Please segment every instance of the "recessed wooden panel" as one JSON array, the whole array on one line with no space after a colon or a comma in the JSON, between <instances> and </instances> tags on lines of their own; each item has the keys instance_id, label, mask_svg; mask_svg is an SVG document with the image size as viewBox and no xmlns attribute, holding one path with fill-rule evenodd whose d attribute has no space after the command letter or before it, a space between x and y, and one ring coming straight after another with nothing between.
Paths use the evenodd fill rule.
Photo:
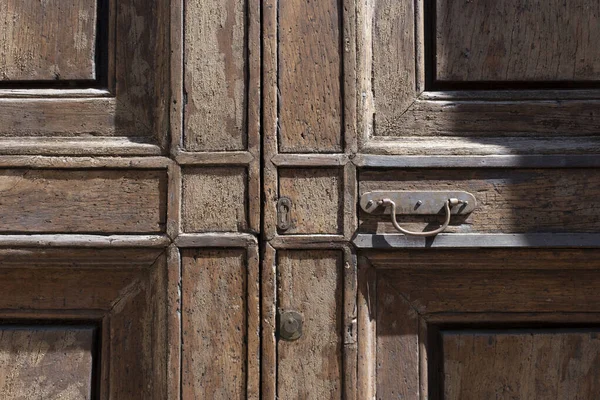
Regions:
<instances>
[{"instance_id":1,"label":"recessed wooden panel","mask_svg":"<svg viewBox=\"0 0 600 400\"><path fill-rule=\"evenodd\" d=\"M469 216L453 216L447 232L479 233L528 233L551 232L600 232L600 207L596 199L600 193L600 176L595 169L554 169L548 170L526 169L485 169L475 170L455 169L435 170L431 169L422 171L394 170L372 170L361 173L360 194L374 190L388 190L411 191L428 190L441 191L463 190L473 194L477 200L477 207ZM386 232L395 232L388 215L373 215L360 211L360 231L365 233ZM420 216L398 216L398 220L406 227L413 230L423 230L426 225L430 224L428 230L439 225L443 219L441 215L428 217Z\"/></svg>"},{"instance_id":2,"label":"recessed wooden panel","mask_svg":"<svg viewBox=\"0 0 600 400\"><path fill-rule=\"evenodd\" d=\"M446 81L600 81L600 48L596 40L600 35L600 7L598 2L584 0L556 1L509 0L501 1L471 0L467 1L435 0L436 8L435 63L437 80Z\"/></svg>"},{"instance_id":3,"label":"recessed wooden panel","mask_svg":"<svg viewBox=\"0 0 600 400\"><path fill-rule=\"evenodd\" d=\"M42 81L65 80L93 80L96 76L95 56L96 50L97 0L75 0L71 1L55 0L5 0L0 3L0 81Z\"/></svg>"},{"instance_id":4,"label":"recessed wooden panel","mask_svg":"<svg viewBox=\"0 0 600 400\"><path fill-rule=\"evenodd\" d=\"M247 194L247 169L240 167L224 167L208 168L204 167L190 168L183 169L183 232L230 231L245 231L248 226L247 206L246 202Z\"/></svg>"},{"instance_id":5,"label":"recessed wooden panel","mask_svg":"<svg viewBox=\"0 0 600 400\"><path fill-rule=\"evenodd\" d=\"M182 278L183 342L182 399L187 400L201 398L246 399L247 353L247 276L245 249L237 250L184 250L182 256Z\"/></svg>"},{"instance_id":6,"label":"recessed wooden panel","mask_svg":"<svg viewBox=\"0 0 600 400\"><path fill-rule=\"evenodd\" d=\"M291 198L292 206L290 214L291 218L291 228L281 233L294 234L338 234L343 232L343 181L342 170L330 168L313 168L309 169L281 169L279 176L279 196Z\"/></svg>"},{"instance_id":7,"label":"recessed wooden panel","mask_svg":"<svg viewBox=\"0 0 600 400\"><path fill-rule=\"evenodd\" d=\"M150 170L36 170L7 169L0 171L0 232L35 232L48 233L53 232L114 233L163 232L166 215L166 172Z\"/></svg>"},{"instance_id":8,"label":"recessed wooden panel","mask_svg":"<svg viewBox=\"0 0 600 400\"><path fill-rule=\"evenodd\" d=\"M320 1L279 1L279 80L279 142L281 152L313 152L322 153L342 151L342 119L341 64L342 60L340 24L342 11L339 0L324 0Z\"/></svg>"},{"instance_id":9,"label":"recessed wooden panel","mask_svg":"<svg viewBox=\"0 0 600 400\"><path fill-rule=\"evenodd\" d=\"M278 286L279 290L278 305L280 310L295 310L304 316L303 335L296 341L290 342L279 339L277 346L278 371L277 378L277 389L278 397L284 399L341 399L343 372L342 366L343 294L343 256L341 251L301 250L297 251L279 251L278 256Z\"/></svg>"},{"instance_id":10,"label":"recessed wooden panel","mask_svg":"<svg viewBox=\"0 0 600 400\"><path fill-rule=\"evenodd\" d=\"M184 140L185 148L194 151L242 150L246 148L247 104L247 59L246 40L247 20L245 0L185 1L185 91L187 100L184 111L185 119Z\"/></svg>"},{"instance_id":11,"label":"recessed wooden panel","mask_svg":"<svg viewBox=\"0 0 600 400\"><path fill-rule=\"evenodd\" d=\"M600 394L600 332L596 330L568 330L548 331L540 330L503 332L503 331L467 331L441 331L443 366L443 400L472 400L500 398L507 399L562 399L569 400L597 398Z\"/></svg>"},{"instance_id":12,"label":"recessed wooden panel","mask_svg":"<svg viewBox=\"0 0 600 400\"><path fill-rule=\"evenodd\" d=\"M8 326L1 326L0 331L0 397L6 400L29 399L49 399L84 400L92 399L95 343L94 327L78 327Z\"/></svg>"}]
</instances>

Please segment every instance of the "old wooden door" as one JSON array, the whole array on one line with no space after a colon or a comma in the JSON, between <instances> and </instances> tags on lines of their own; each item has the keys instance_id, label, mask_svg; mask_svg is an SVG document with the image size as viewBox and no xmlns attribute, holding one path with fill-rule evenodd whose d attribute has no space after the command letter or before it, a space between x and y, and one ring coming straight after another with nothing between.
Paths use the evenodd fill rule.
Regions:
<instances>
[{"instance_id":1,"label":"old wooden door","mask_svg":"<svg viewBox=\"0 0 600 400\"><path fill-rule=\"evenodd\" d=\"M263 0L263 47L264 217L262 386L265 399L596 399L600 397L600 291L600 208L596 200L600 187L600 46L600 5L599 1L351 0L299 1ZM400 227L419 232L435 230L444 222L444 203L459 190L473 194L472 212L455 212L445 233L426 238L398 233L382 206L367 210L361 200L376 191L397 192L397 201L414 198L397 216ZM419 206L438 207L424 214Z\"/></svg>"},{"instance_id":2,"label":"old wooden door","mask_svg":"<svg viewBox=\"0 0 600 400\"><path fill-rule=\"evenodd\" d=\"M445 0L76 0L0 0L0 355L0 398L5 399L297 399L594 399L600 397L600 298L600 208L596 199L600 186L600 49L595 42L600 32L599 2L587 0L564 2ZM433 238L416 238L398 233L381 207L374 213L360 206L361 197L375 191L437 193L436 200L462 190L475 196L474 210L453 215L445 232ZM397 216L402 227L418 232L436 229L445 216L410 213Z\"/></svg>"}]
</instances>

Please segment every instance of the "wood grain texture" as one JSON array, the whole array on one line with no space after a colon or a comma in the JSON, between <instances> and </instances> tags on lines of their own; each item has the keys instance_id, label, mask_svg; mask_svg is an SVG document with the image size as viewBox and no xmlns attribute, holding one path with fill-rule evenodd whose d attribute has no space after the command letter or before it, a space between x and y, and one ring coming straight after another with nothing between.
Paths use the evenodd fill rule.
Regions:
<instances>
[{"instance_id":1,"label":"wood grain texture","mask_svg":"<svg viewBox=\"0 0 600 400\"><path fill-rule=\"evenodd\" d=\"M168 0L155 1L149 7L145 0L127 0L109 3L107 58L108 77L102 84L104 91L100 98L90 99L41 96L47 98L5 99L0 103L0 115L5 122L1 130L3 136L63 136L72 137L111 136L142 137L165 148L168 130L169 82L169 60L168 35L170 11ZM77 46L85 46L80 43L97 42L92 34L73 32L74 27L62 18L57 23L53 13L58 12L68 16L67 10L82 9L73 18L85 20L96 30L95 10L97 1L79 0L68 3L53 0L49 1L2 2L4 4L22 4L31 10L22 13L21 17L30 16L44 30L59 28L45 26L59 24L61 31L69 32L70 39L56 37L52 31L42 40L44 32L30 38L43 46L46 41L58 41L66 47L75 40ZM66 51L61 52L55 47L43 50L51 54L58 54L68 59ZM54 11L45 18L43 10L47 7ZM95 13L88 18L85 10L92 7ZM30 37L25 34L19 36L20 40ZM53 71L49 69L53 79L57 79ZM80 117L89 114L89 119Z\"/></svg>"},{"instance_id":2,"label":"wood grain texture","mask_svg":"<svg viewBox=\"0 0 600 400\"><path fill-rule=\"evenodd\" d=\"M341 15L342 11L338 0L302 2L281 1L279 5L279 58L278 62L279 114L279 149L283 152L341 152L343 147L342 132L342 84Z\"/></svg>"},{"instance_id":3,"label":"wood grain texture","mask_svg":"<svg viewBox=\"0 0 600 400\"><path fill-rule=\"evenodd\" d=\"M235 167L197 167L187 167L183 169L182 219L183 232L207 232L244 231L248 229L247 201L247 168Z\"/></svg>"},{"instance_id":4,"label":"wood grain texture","mask_svg":"<svg viewBox=\"0 0 600 400\"><path fill-rule=\"evenodd\" d=\"M394 286L387 283L385 277L380 277L377 282L377 345L376 349L377 355L376 381L377 399L419 399L419 394L419 317L411 305L403 299Z\"/></svg>"},{"instance_id":5,"label":"wood grain texture","mask_svg":"<svg viewBox=\"0 0 600 400\"><path fill-rule=\"evenodd\" d=\"M499 138L509 137L513 138L528 137L537 140L539 146L544 146L544 141L556 137L585 136L594 136L600 127L600 100L555 100L533 101L441 101L421 100L415 101L405 113L395 115L383 120L376 118L377 128L375 136L388 137L405 135L415 137L425 136L434 137L467 137L474 143L485 143L486 137ZM502 146L509 149L514 148L518 149L519 143L511 140L503 140Z\"/></svg>"},{"instance_id":6,"label":"wood grain texture","mask_svg":"<svg viewBox=\"0 0 600 400\"><path fill-rule=\"evenodd\" d=\"M52 398L70 400L90 400L93 395L93 365L95 357L95 331L94 327L44 326L12 326L6 325L0 328L0 398L8 400L43 398Z\"/></svg>"},{"instance_id":7,"label":"wood grain texture","mask_svg":"<svg viewBox=\"0 0 600 400\"><path fill-rule=\"evenodd\" d=\"M565 2L557 0L543 1L510 0L498 2L488 2L484 0L462 1L438 0L436 4L436 28L435 44L436 76L438 80L447 81L600 81L600 50L595 39L600 35L600 3L581 0Z\"/></svg>"},{"instance_id":8,"label":"wood grain texture","mask_svg":"<svg viewBox=\"0 0 600 400\"><path fill-rule=\"evenodd\" d=\"M165 399L167 391L167 306L167 269L163 250L141 249L5 249L0 252L1 267L0 284L4 289L5 296L0 297L3 318L7 318L16 313L21 318L37 318L62 321L66 319L102 321L101 358L98 398Z\"/></svg>"},{"instance_id":9,"label":"wood grain texture","mask_svg":"<svg viewBox=\"0 0 600 400\"><path fill-rule=\"evenodd\" d=\"M405 170L373 170L361 172L360 193L376 190L463 190L471 193L476 197L478 205L474 212L467 216L453 217L448 232L483 233L596 232L600 229L600 208L596 207L596 198L600 188L600 177L595 169L585 169L498 169L480 170L456 169L411 171ZM389 221L389 216L368 214L360 211L360 232L396 232ZM425 225L430 224L429 229L439 225L441 216L425 217L410 216L399 218L408 229L424 230Z\"/></svg>"},{"instance_id":10,"label":"wood grain texture","mask_svg":"<svg viewBox=\"0 0 600 400\"><path fill-rule=\"evenodd\" d=\"M304 315L303 336L295 342L289 342L279 339L277 346L278 369L277 394L279 398L292 399L341 399L343 395L343 370L342 359L343 339L342 335L343 325L343 252L334 250L286 250L278 252L278 266L277 270L279 310L295 310Z\"/></svg>"},{"instance_id":11,"label":"wood grain texture","mask_svg":"<svg viewBox=\"0 0 600 400\"><path fill-rule=\"evenodd\" d=\"M329 168L293 169L280 169L279 180L279 197L289 197L292 202L291 217L292 227L282 233L291 234L338 234L343 232L343 205L344 200L343 187L344 182L342 170Z\"/></svg>"},{"instance_id":12,"label":"wood grain texture","mask_svg":"<svg viewBox=\"0 0 600 400\"><path fill-rule=\"evenodd\" d=\"M220 151L245 150L247 145L247 59L246 32L247 28L246 1L242 0L210 1L185 1L185 32L184 75L186 102L184 110L185 119L184 138L184 148L193 151Z\"/></svg>"},{"instance_id":13,"label":"wood grain texture","mask_svg":"<svg viewBox=\"0 0 600 400\"><path fill-rule=\"evenodd\" d=\"M373 21L371 39L372 37L372 88L377 112L374 118L378 125L386 126L388 119L394 119L402 115L414 100L416 95L417 74L417 53L415 31L415 2L411 1L381 0L372 1L372 15Z\"/></svg>"},{"instance_id":14,"label":"wood grain texture","mask_svg":"<svg viewBox=\"0 0 600 400\"><path fill-rule=\"evenodd\" d=\"M413 271L407 272L393 271L385 272L385 277L405 298L409 299L414 309L423 314L442 312L480 313L487 312L578 312L599 312L600 308L595 302L600 299L595 288L600 280L600 270L576 269L567 271L531 270L517 270L518 266L507 261L505 270L473 270L468 272L458 269L452 271L444 270ZM456 259L457 267L460 263L460 259Z\"/></svg>"},{"instance_id":15,"label":"wood grain texture","mask_svg":"<svg viewBox=\"0 0 600 400\"><path fill-rule=\"evenodd\" d=\"M164 231L166 215L166 172L157 170L41 170L5 169L0 172L0 208L2 216L0 220L0 233L16 232L50 233L67 232L90 233L156 233Z\"/></svg>"},{"instance_id":16,"label":"wood grain texture","mask_svg":"<svg viewBox=\"0 0 600 400\"><path fill-rule=\"evenodd\" d=\"M185 250L182 254L182 272L183 286L182 290L183 352L182 399L213 398L246 399L247 361L247 317L248 307L246 294L248 287L245 250Z\"/></svg>"},{"instance_id":17,"label":"wood grain texture","mask_svg":"<svg viewBox=\"0 0 600 400\"><path fill-rule=\"evenodd\" d=\"M8 0L0 3L0 77L0 81L30 81L93 80L96 76L95 55L96 51L97 0L76 0L68 2L57 0L40 1L34 0Z\"/></svg>"},{"instance_id":18,"label":"wood grain texture","mask_svg":"<svg viewBox=\"0 0 600 400\"><path fill-rule=\"evenodd\" d=\"M443 347L443 398L447 400L467 400L499 398L504 399L561 399L570 400L595 398L600 392L600 382L597 378L600 373L600 336L597 330L570 330L552 331L537 330L525 331L452 331L442 332L441 340Z\"/></svg>"}]
</instances>

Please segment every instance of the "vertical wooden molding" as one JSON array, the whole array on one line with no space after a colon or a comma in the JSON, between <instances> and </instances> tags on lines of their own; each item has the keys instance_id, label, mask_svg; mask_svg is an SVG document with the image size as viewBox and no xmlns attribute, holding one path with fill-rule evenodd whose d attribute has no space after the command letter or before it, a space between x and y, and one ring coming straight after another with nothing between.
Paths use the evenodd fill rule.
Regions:
<instances>
[{"instance_id":1,"label":"vertical wooden molding","mask_svg":"<svg viewBox=\"0 0 600 400\"><path fill-rule=\"evenodd\" d=\"M375 290L374 280L375 271L370 265L369 261L363 257L358 257L358 297L357 301L358 319L358 366L357 370L358 374L357 380L358 396L359 399L374 399L376 395L375 381L376 375L376 321L375 317L376 313L375 304L376 295Z\"/></svg>"},{"instance_id":2,"label":"vertical wooden molding","mask_svg":"<svg viewBox=\"0 0 600 400\"><path fill-rule=\"evenodd\" d=\"M168 180L167 207L167 234L173 241L181 232L181 205L182 183L182 178L181 167L174 161L169 164L168 171Z\"/></svg>"},{"instance_id":3,"label":"vertical wooden molding","mask_svg":"<svg viewBox=\"0 0 600 400\"><path fill-rule=\"evenodd\" d=\"M183 45L184 41L183 32L183 0L171 0L171 51L170 59L171 67L171 83L170 116L171 143L170 154L174 158L176 153L180 150L182 143L183 115Z\"/></svg>"},{"instance_id":4,"label":"vertical wooden molding","mask_svg":"<svg viewBox=\"0 0 600 400\"><path fill-rule=\"evenodd\" d=\"M168 330L167 337L167 368L168 374L167 378L168 386L167 391L168 399L172 400L179 399L181 394L181 288L181 262L180 251L175 245L171 245L167 251L167 266L168 270L167 281L167 319Z\"/></svg>"},{"instance_id":5,"label":"vertical wooden molding","mask_svg":"<svg viewBox=\"0 0 600 400\"><path fill-rule=\"evenodd\" d=\"M261 380L262 385L261 392L262 398L266 400L275 400L277 395L276 386L277 373L276 371L277 365L276 336L276 294L277 290L276 283L276 250L268 243L264 243L261 271L261 281L262 303L261 315L262 327Z\"/></svg>"},{"instance_id":6,"label":"vertical wooden molding","mask_svg":"<svg viewBox=\"0 0 600 400\"><path fill-rule=\"evenodd\" d=\"M247 369L248 373L247 382L247 399L254 399L258 400L260 397L260 297L260 286L259 275L260 266L258 245L252 245L247 248L247 271L248 275L247 282L247 325L248 342L247 351Z\"/></svg>"},{"instance_id":7,"label":"vertical wooden molding","mask_svg":"<svg viewBox=\"0 0 600 400\"><path fill-rule=\"evenodd\" d=\"M246 0L249 24L248 25L248 36L247 40L248 52L249 77L248 82L248 113L247 130L248 136L247 140L248 150L253 157L248 168L249 227L253 232L260 233L261 225L261 193L262 189L261 174L261 137L260 133L261 125L261 31L261 5L259 1Z\"/></svg>"},{"instance_id":8,"label":"vertical wooden molding","mask_svg":"<svg viewBox=\"0 0 600 400\"><path fill-rule=\"evenodd\" d=\"M343 23L343 80L344 132L344 146L346 154L354 154L358 152L357 135L357 120L358 122L357 109L358 105L357 100L357 81L357 56L356 37L357 33L356 18L356 4L355 0L344 0L342 13Z\"/></svg>"},{"instance_id":9,"label":"vertical wooden molding","mask_svg":"<svg viewBox=\"0 0 600 400\"><path fill-rule=\"evenodd\" d=\"M357 350L357 337L358 333L357 320L357 259L351 246L344 247L344 308L343 312L344 318L344 326L343 338L344 342L343 351L343 370L344 372L343 385L344 400L356 400L358 395L357 388L357 371L358 367Z\"/></svg>"},{"instance_id":10,"label":"vertical wooden molding","mask_svg":"<svg viewBox=\"0 0 600 400\"><path fill-rule=\"evenodd\" d=\"M263 87L262 91L263 107L263 138L262 142L264 162L263 170L264 188L264 205L263 237L270 241L276 234L276 204L278 195L277 170L276 166L270 160L277 154L278 146L278 104L277 73L278 58L277 47L278 32L277 19L278 15L277 8L277 0L263 0L262 12L263 16L262 49L263 71Z\"/></svg>"}]
</instances>

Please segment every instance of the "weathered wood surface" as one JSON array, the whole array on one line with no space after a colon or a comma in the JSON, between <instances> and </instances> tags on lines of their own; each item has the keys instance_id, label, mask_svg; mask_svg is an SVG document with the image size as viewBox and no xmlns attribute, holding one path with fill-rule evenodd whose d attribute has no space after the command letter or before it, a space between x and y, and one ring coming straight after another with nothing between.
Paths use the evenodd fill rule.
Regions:
<instances>
[{"instance_id":1,"label":"weathered wood surface","mask_svg":"<svg viewBox=\"0 0 600 400\"><path fill-rule=\"evenodd\" d=\"M41 398L46 399L84 400L93 399L93 384L95 377L93 373L95 358L95 329L91 327L28 325L30 326L5 326L0 327L0 398L9 400Z\"/></svg>"},{"instance_id":2,"label":"weathered wood surface","mask_svg":"<svg viewBox=\"0 0 600 400\"><path fill-rule=\"evenodd\" d=\"M393 190L408 191L430 190L441 191L463 190L471 193L477 198L477 207L469 216L453 216L448 232L479 233L599 232L600 228L600 208L595 200L600 192L600 176L595 169L487 169L483 170L447 169L441 170L430 169L421 171L411 170L367 170L360 174L360 194L375 190ZM388 215L372 215L361 211L359 215L360 221L360 232L371 233L395 232ZM409 229L423 230L426 224L431 224L427 230L440 225L441 216L397 216L400 223Z\"/></svg>"},{"instance_id":3,"label":"weathered wood surface","mask_svg":"<svg viewBox=\"0 0 600 400\"><path fill-rule=\"evenodd\" d=\"M156 170L42 170L6 169L0 172L0 208L2 216L0 220L0 232L62 233L66 232L89 233L158 233L164 231L166 219L166 172Z\"/></svg>"},{"instance_id":4,"label":"weathered wood surface","mask_svg":"<svg viewBox=\"0 0 600 400\"><path fill-rule=\"evenodd\" d=\"M193 151L207 151L244 150L247 145L248 110L247 73L246 69L248 64L247 56L246 35L247 26L246 1L242 0L210 1L185 1L185 28L184 79L187 102L184 109L185 120L184 137L184 148Z\"/></svg>"},{"instance_id":5,"label":"weathered wood surface","mask_svg":"<svg viewBox=\"0 0 600 400\"><path fill-rule=\"evenodd\" d=\"M277 346L277 394L279 398L294 399L316 398L341 399L343 392L343 370L342 359L343 339L342 335L343 325L343 255L341 251L331 250L282 250L278 254L277 279L279 310L294 310L304 315L303 337L292 343L279 339Z\"/></svg>"},{"instance_id":6,"label":"weathered wood surface","mask_svg":"<svg viewBox=\"0 0 600 400\"><path fill-rule=\"evenodd\" d=\"M571 330L548 330L483 331L449 331L441 333L443 360L443 398L449 400L467 400L501 398L506 399L560 399L571 400L596 398L600 392L600 359L598 355L600 348L600 333L596 330Z\"/></svg>"},{"instance_id":7,"label":"weathered wood surface","mask_svg":"<svg viewBox=\"0 0 600 400\"><path fill-rule=\"evenodd\" d=\"M96 67L95 63L96 47L97 1L93 0L78 0L67 2L60 0L39 1L35 0L7 0L0 3L0 62L0 81L53 81L76 80L93 80L96 76Z\"/></svg>"},{"instance_id":8,"label":"weathered wood surface","mask_svg":"<svg viewBox=\"0 0 600 400\"><path fill-rule=\"evenodd\" d=\"M377 127L376 136L402 136L459 137L468 137L475 143L487 137L524 137L537 138L540 146L544 146L544 141L556 137L585 136L594 136L600 127L600 100L566 100L534 100L523 103L515 101L444 101L416 100L407 111L386 120L376 119ZM511 140L505 139L502 145L507 148L518 146L518 142L513 144Z\"/></svg>"},{"instance_id":9,"label":"weathered wood surface","mask_svg":"<svg viewBox=\"0 0 600 400\"><path fill-rule=\"evenodd\" d=\"M600 279L600 270L595 269L556 271L517 270L518 266L507 262L505 270L478 270L468 271L457 269L451 271L447 270L412 271L408 272L393 271L385 272L386 280L409 300L416 311L422 314L441 312L531 312L599 312L600 307L596 305L599 298L596 288ZM456 259L458 265L461 259Z\"/></svg>"},{"instance_id":10,"label":"weathered wood surface","mask_svg":"<svg viewBox=\"0 0 600 400\"><path fill-rule=\"evenodd\" d=\"M108 34L96 35L97 23L97 1L79 0L69 3L54 0L41 2L31 0L2 2L2 29L3 45L0 51L0 79L13 81L35 79L42 87L45 83L38 80L91 79L102 68L106 76L90 85L105 92L83 100L80 95L70 98L52 93L39 92L29 99L3 99L0 103L0 116L4 122L0 130L2 135L14 137L27 136L108 136L145 137L164 147L167 139L169 66L168 35L170 11L168 1L157 1L150 8L144 0L128 0L109 4L108 20L104 24ZM12 77L5 74L3 63L18 64L22 76ZM101 66L95 66L96 41L102 49ZM27 78L35 72L27 69L33 65L47 75ZM18 61L7 58L16 54Z\"/></svg>"},{"instance_id":11,"label":"weathered wood surface","mask_svg":"<svg viewBox=\"0 0 600 400\"><path fill-rule=\"evenodd\" d=\"M419 399L419 341L418 337L419 329L419 317L411 305L404 300L393 285L387 283L384 276L377 281L376 307L377 333L376 361L377 359L376 377L377 399Z\"/></svg>"},{"instance_id":12,"label":"weathered wood surface","mask_svg":"<svg viewBox=\"0 0 600 400\"><path fill-rule=\"evenodd\" d=\"M600 52L596 39L600 34L600 3L583 0L567 1L539 1L513 0L498 2L489 2L484 0L464 1L436 0L435 43L436 79L443 81L598 81L600 77Z\"/></svg>"},{"instance_id":13,"label":"weathered wood surface","mask_svg":"<svg viewBox=\"0 0 600 400\"><path fill-rule=\"evenodd\" d=\"M418 82L417 68L422 67L422 61L417 59L417 52L422 42L415 46L418 39L415 35L415 4L421 2L386 0L377 0L367 13L372 19L372 32L368 33L368 41L372 48L372 75L369 80L375 101L377 113L374 117L378 126L384 128L394 119L402 115L407 108L411 105L417 95L416 88Z\"/></svg>"},{"instance_id":14,"label":"weathered wood surface","mask_svg":"<svg viewBox=\"0 0 600 400\"><path fill-rule=\"evenodd\" d=\"M240 167L189 167L183 169L182 215L183 221L183 232L236 232L248 230L247 199L248 186L247 169Z\"/></svg>"},{"instance_id":15,"label":"weathered wood surface","mask_svg":"<svg viewBox=\"0 0 600 400\"><path fill-rule=\"evenodd\" d=\"M278 20L279 55L278 70L279 108L279 147L282 152L342 152L342 74L342 48L340 26L342 10L338 1L332 0L324 1L300 2L280 1Z\"/></svg>"},{"instance_id":16,"label":"weathered wood surface","mask_svg":"<svg viewBox=\"0 0 600 400\"><path fill-rule=\"evenodd\" d=\"M183 348L182 399L211 398L246 399L247 367L248 305L246 296L248 287L245 250L185 250L182 255L182 276L183 280L182 295Z\"/></svg>"},{"instance_id":17,"label":"weathered wood surface","mask_svg":"<svg viewBox=\"0 0 600 400\"><path fill-rule=\"evenodd\" d=\"M342 233L343 225L343 202L344 198L342 170L330 168L313 169L281 169L279 176L279 193L281 197L289 197L292 202L292 208L290 214L292 223L291 228L281 233L292 234L335 234Z\"/></svg>"}]
</instances>

